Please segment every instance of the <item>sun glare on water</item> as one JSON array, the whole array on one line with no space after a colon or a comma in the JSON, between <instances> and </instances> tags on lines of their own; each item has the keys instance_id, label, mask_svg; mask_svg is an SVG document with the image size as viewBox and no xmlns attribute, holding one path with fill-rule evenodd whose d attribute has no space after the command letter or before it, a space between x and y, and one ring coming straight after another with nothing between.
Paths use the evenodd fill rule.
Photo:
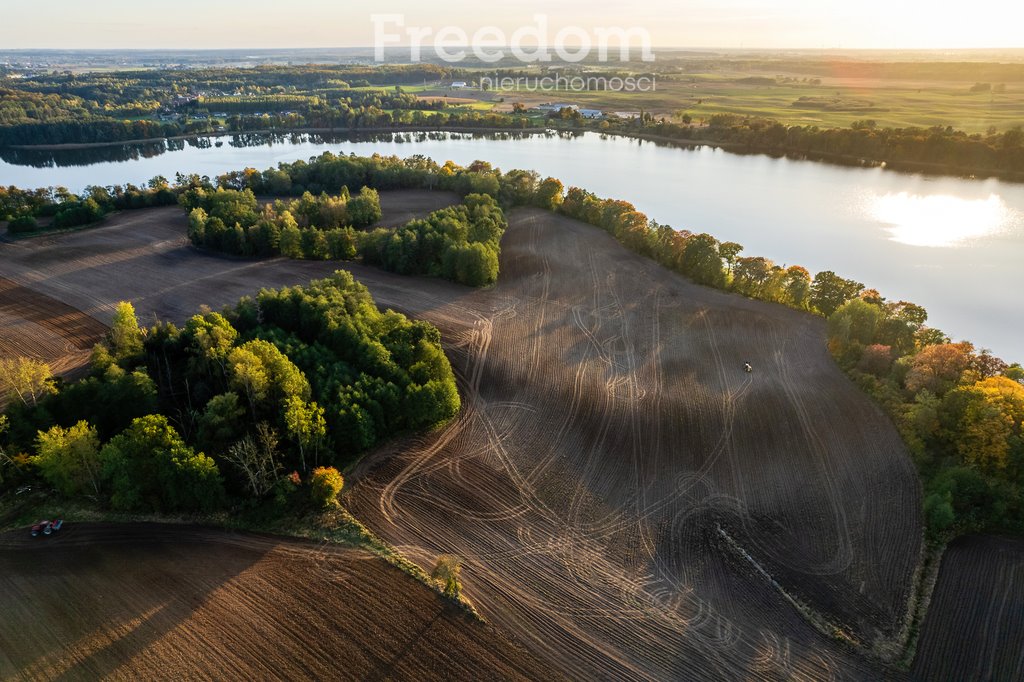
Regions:
<instances>
[{"instance_id":1,"label":"sun glare on water","mask_svg":"<svg viewBox=\"0 0 1024 682\"><path fill-rule=\"evenodd\" d=\"M1005 229L1010 217L1010 212L1002 198L994 194L985 199L966 199L948 195L929 195L925 196L901 192L872 197L870 201L870 212L874 218L885 225L891 240L908 245L930 247L953 247L962 245L976 239L997 234Z\"/></svg>"}]
</instances>

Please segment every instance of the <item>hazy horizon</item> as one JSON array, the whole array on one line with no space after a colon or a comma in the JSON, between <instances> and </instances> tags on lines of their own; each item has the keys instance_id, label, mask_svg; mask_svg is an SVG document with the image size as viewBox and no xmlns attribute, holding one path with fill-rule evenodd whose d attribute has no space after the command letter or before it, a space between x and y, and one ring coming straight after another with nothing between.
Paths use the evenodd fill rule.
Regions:
<instances>
[{"instance_id":1,"label":"hazy horizon","mask_svg":"<svg viewBox=\"0 0 1024 682\"><path fill-rule=\"evenodd\" d=\"M552 36L564 27L575 26L591 32L598 27L640 28L649 32L652 44L667 49L765 49L900 50L1014 49L1024 46L1019 27L1024 19L1024 6L1009 7L1001 0L977 0L966 13L960 5L911 0L899 4L880 0L814 2L810 0L686 0L679 2L656 0L624 9L619 1L595 0L584 3L553 0L538 8L497 8L459 0L432 9L406 0L341 5L323 0L296 0L284 6L265 0L255 0L241 8L181 0L172 7L111 0L101 6L66 0L52 0L41 14L39 6L21 2L5 9L6 19L0 30L0 44L7 50L143 49L152 50L241 49L325 49L364 48L374 45L373 14L403 14L406 26L431 27L435 32L445 26L457 26L471 36L480 28L494 26L509 36L520 26L533 25L535 12L545 12Z\"/></svg>"}]
</instances>

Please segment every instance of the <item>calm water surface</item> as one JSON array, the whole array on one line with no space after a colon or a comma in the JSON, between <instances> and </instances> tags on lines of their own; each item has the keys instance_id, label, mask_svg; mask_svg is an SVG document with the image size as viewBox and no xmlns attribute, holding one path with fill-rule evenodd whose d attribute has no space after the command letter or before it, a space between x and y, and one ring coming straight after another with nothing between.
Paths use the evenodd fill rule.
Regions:
<instances>
[{"instance_id":1,"label":"calm water surface","mask_svg":"<svg viewBox=\"0 0 1024 682\"><path fill-rule=\"evenodd\" d=\"M539 136L511 139L459 136L441 140L412 135L383 139L334 142L294 138L251 146L233 146L227 137L220 148L204 139L200 146L178 143L179 149L118 161L98 161L80 152L74 161L90 165L36 167L16 164L22 159L0 160L0 184L28 187L62 185L77 191L90 184L142 183L157 174L172 178L176 172L216 175L248 166L260 169L330 151L337 153L427 155L442 163L449 159L463 165L482 158L503 169L527 168L605 196L627 199L656 221L742 243L747 255L763 255L781 264L801 264L813 272L828 268L878 289L888 298L911 300L928 308L931 323L956 338L970 340L1009 360L1024 360L1024 318L1020 301L1024 274L1024 185L988 180L928 177L869 168L850 168L756 155L737 155L708 148L689 150L588 133L574 138ZM162 142L146 153L162 152Z\"/></svg>"}]
</instances>

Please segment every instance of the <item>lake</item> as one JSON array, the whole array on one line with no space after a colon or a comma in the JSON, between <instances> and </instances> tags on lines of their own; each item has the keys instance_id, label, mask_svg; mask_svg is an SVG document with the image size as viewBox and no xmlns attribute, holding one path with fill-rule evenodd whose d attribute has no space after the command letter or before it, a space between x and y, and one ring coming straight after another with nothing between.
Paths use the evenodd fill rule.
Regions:
<instances>
[{"instance_id":1,"label":"lake","mask_svg":"<svg viewBox=\"0 0 1024 682\"><path fill-rule=\"evenodd\" d=\"M745 245L744 255L761 255L785 265L801 264L813 272L829 269L880 290L888 299L912 301L928 308L930 323L959 340L969 340L1009 360L1024 360L1024 322L1020 302L1024 256L1024 185L997 181L903 174L878 168L846 167L760 155L739 155L708 147L685 149L586 132L581 135L486 136L405 134L335 141L299 136L235 141L228 137L58 153L5 151L0 166L0 184L27 187L62 185L76 191L90 184L142 183L158 174L173 179L176 172L216 175L248 166L260 169L329 151L340 153L430 156L440 163L450 159L463 166L479 158L503 169L527 168L603 195L628 200L651 218L679 229L704 232Z\"/></svg>"}]
</instances>

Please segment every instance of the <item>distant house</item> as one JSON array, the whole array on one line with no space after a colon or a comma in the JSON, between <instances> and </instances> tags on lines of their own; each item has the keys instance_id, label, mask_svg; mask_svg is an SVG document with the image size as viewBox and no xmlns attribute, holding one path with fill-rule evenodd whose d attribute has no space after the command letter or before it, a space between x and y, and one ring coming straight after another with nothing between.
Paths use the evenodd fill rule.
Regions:
<instances>
[{"instance_id":1,"label":"distant house","mask_svg":"<svg viewBox=\"0 0 1024 682\"><path fill-rule=\"evenodd\" d=\"M579 109L578 105L566 103L543 103L534 108L537 110L544 112L559 112L564 109L568 109L572 111L578 111Z\"/></svg>"},{"instance_id":2,"label":"distant house","mask_svg":"<svg viewBox=\"0 0 1024 682\"><path fill-rule=\"evenodd\" d=\"M592 109L579 109L578 113L584 118L591 119L599 119L604 117L604 113L600 110Z\"/></svg>"},{"instance_id":3,"label":"distant house","mask_svg":"<svg viewBox=\"0 0 1024 682\"><path fill-rule=\"evenodd\" d=\"M614 113L615 116L622 119L634 119L640 117L640 111L619 111Z\"/></svg>"},{"instance_id":4,"label":"distant house","mask_svg":"<svg viewBox=\"0 0 1024 682\"><path fill-rule=\"evenodd\" d=\"M468 87L468 83L464 81L456 81L451 83L451 88L456 89L462 89Z\"/></svg>"}]
</instances>

